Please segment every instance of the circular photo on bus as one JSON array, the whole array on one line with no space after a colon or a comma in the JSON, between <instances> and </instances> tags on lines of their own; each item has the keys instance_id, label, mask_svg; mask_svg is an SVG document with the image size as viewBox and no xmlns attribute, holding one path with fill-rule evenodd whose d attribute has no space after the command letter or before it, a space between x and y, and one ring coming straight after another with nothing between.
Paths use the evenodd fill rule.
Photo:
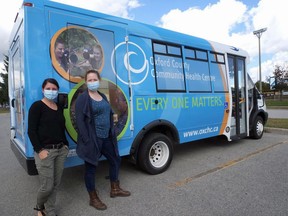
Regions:
<instances>
[{"instance_id":1,"label":"circular photo on bus","mask_svg":"<svg viewBox=\"0 0 288 216\"><path fill-rule=\"evenodd\" d=\"M113 117L113 121L115 129L116 134L118 138L121 138L127 130L129 118L129 107L125 96L122 90L113 83L107 80L102 79L100 86L99 91L105 94L111 105L113 113L114 113ZM68 109L64 109L64 113L66 120L66 127L67 131L72 139L76 142L77 140L77 129L75 109L76 100L83 92L87 90L87 86L83 80L77 84L70 92L68 96L68 102L69 100Z\"/></svg>"},{"instance_id":2,"label":"circular photo on bus","mask_svg":"<svg viewBox=\"0 0 288 216\"><path fill-rule=\"evenodd\" d=\"M98 71L101 73L104 63L104 54L103 49L96 36L91 33L83 28L73 26L69 26L61 29L55 33L51 41L50 48L50 52L52 64L56 71L64 78L72 82L77 83L83 79L85 74L87 70L93 69Z\"/></svg>"}]
</instances>

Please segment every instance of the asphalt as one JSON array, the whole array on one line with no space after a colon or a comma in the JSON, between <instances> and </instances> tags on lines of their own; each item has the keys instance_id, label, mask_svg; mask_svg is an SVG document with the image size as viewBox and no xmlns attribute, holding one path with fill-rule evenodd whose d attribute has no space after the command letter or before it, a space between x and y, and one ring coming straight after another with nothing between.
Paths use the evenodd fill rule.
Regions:
<instances>
[{"instance_id":1,"label":"asphalt","mask_svg":"<svg viewBox=\"0 0 288 216\"><path fill-rule=\"evenodd\" d=\"M270 119L271 118L282 118L280 119L286 118L284 119L288 118L288 109L267 109L267 111Z\"/></svg>"}]
</instances>

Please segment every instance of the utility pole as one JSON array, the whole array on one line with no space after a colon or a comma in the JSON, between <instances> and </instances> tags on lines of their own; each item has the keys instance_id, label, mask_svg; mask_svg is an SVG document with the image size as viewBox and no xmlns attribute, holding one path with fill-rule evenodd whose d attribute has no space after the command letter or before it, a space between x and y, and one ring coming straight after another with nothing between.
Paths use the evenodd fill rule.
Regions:
<instances>
[{"instance_id":1,"label":"utility pole","mask_svg":"<svg viewBox=\"0 0 288 216\"><path fill-rule=\"evenodd\" d=\"M261 50L260 39L263 33L264 32L268 29L267 28L263 28L255 31L253 31L253 34L257 36L258 37L259 53L259 76L260 82L259 80L260 84L259 82L260 86L260 93L262 93L262 82L261 67Z\"/></svg>"}]
</instances>

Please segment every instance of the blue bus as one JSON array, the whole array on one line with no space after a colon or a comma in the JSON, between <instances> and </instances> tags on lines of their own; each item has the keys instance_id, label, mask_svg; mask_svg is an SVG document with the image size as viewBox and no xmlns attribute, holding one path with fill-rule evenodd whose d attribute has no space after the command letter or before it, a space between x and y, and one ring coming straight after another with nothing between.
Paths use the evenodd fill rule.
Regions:
<instances>
[{"instance_id":1,"label":"blue bus","mask_svg":"<svg viewBox=\"0 0 288 216\"><path fill-rule=\"evenodd\" d=\"M247 137L261 139L268 116L264 99L247 73L248 54L242 49L175 32L157 27L121 18L45 0L29 0L24 2L16 17L10 40L9 53L9 93L11 112L11 148L29 175L37 175L33 155L33 149L27 134L28 110L33 102L42 98L41 85L43 80L48 77L53 77L60 83L60 92L57 101L65 107L64 112L66 120L66 134L71 147L64 167L70 167L84 164L76 153L77 129L75 123L75 101L86 87L82 77L88 69L97 69L103 78L100 91L106 94L114 110L114 122L117 129L117 137L121 156L129 156L142 169L150 174L158 174L164 172L170 165L173 158L173 150L176 145L212 137L225 136L229 141Z\"/></svg>"}]
</instances>

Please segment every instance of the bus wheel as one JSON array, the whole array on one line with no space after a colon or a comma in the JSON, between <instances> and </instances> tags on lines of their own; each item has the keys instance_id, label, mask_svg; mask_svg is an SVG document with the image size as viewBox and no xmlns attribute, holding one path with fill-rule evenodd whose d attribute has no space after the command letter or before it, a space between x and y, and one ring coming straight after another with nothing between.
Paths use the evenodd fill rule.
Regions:
<instances>
[{"instance_id":1,"label":"bus wheel","mask_svg":"<svg viewBox=\"0 0 288 216\"><path fill-rule=\"evenodd\" d=\"M138 163L141 168L148 173L153 175L161 173L168 169L171 163L173 156L173 148L171 140L166 136L160 133L154 133L149 135L147 135L149 136L142 141L138 154Z\"/></svg>"},{"instance_id":2,"label":"bus wheel","mask_svg":"<svg viewBox=\"0 0 288 216\"><path fill-rule=\"evenodd\" d=\"M252 127L251 136L251 137L255 139L259 139L263 136L264 130L264 125L262 117L258 116L257 116L254 123Z\"/></svg>"}]
</instances>

